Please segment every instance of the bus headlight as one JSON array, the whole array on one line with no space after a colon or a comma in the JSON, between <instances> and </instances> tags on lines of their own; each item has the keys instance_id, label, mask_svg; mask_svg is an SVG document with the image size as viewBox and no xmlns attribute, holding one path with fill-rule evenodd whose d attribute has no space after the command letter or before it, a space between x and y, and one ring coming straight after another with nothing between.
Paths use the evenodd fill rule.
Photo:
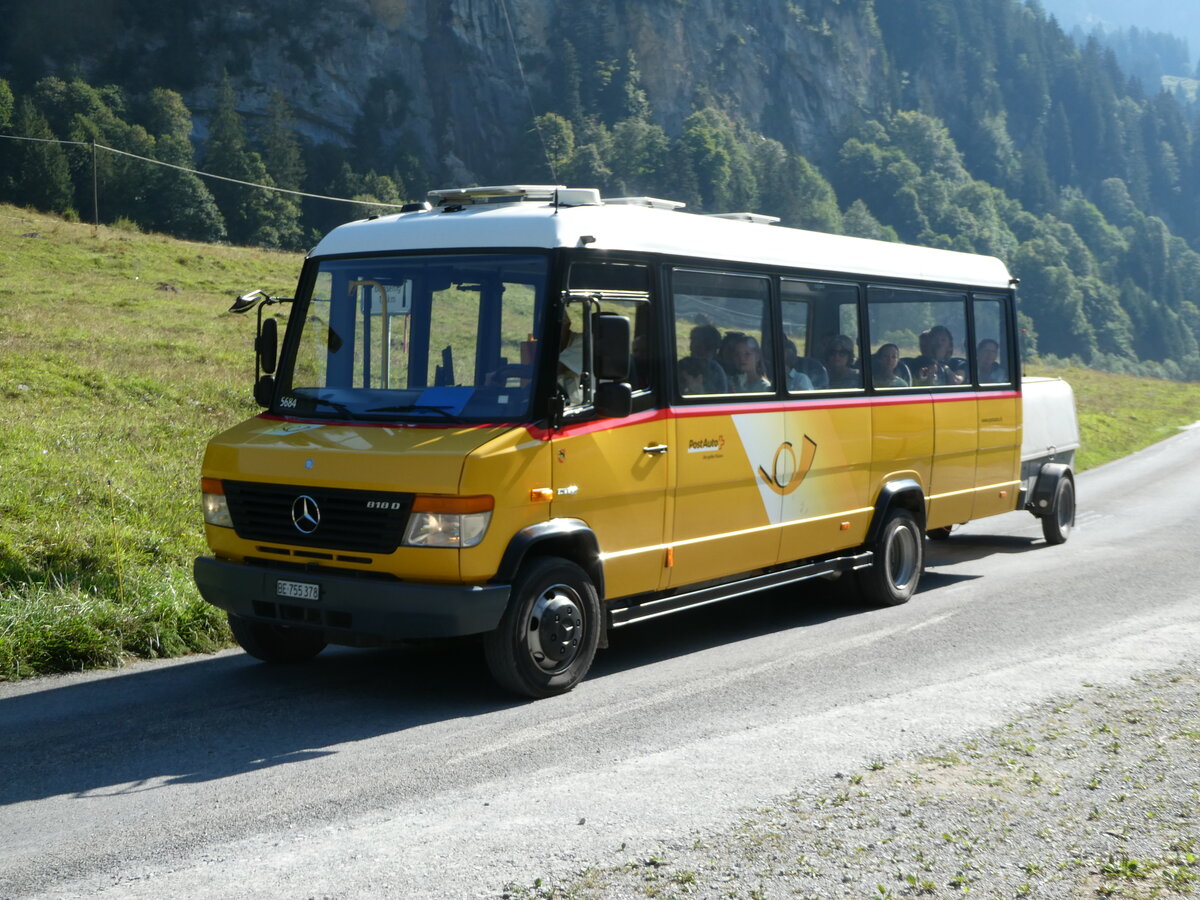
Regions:
<instances>
[{"instance_id":1,"label":"bus headlight","mask_svg":"<svg viewBox=\"0 0 1200 900\"><path fill-rule=\"evenodd\" d=\"M481 542L490 523L494 502L492 496L461 497L417 496L414 501L403 543L407 546L421 547L466 548L475 546Z\"/></svg>"},{"instance_id":2,"label":"bus headlight","mask_svg":"<svg viewBox=\"0 0 1200 900\"><path fill-rule=\"evenodd\" d=\"M228 507L222 482L218 479L201 478L202 504L205 523L212 525L229 528L233 527L231 515Z\"/></svg>"}]
</instances>

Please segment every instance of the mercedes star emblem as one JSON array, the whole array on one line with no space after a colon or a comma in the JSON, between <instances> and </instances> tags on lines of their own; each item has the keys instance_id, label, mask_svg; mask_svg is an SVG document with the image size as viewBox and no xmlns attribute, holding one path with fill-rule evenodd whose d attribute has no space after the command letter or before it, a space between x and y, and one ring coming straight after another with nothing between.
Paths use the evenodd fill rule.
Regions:
<instances>
[{"instance_id":1,"label":"mercedes star emblem","mask_svg":"<svg viewBox=\"0 0 1200 900\"><path fill-rule=\"evenodd\" d=\"M320 511L316 500L309 495L300 495L294 501L291 509L293 523L297 530L304 534L312 534L318 528L320 521Z\"/></svg>"}]
</instances>

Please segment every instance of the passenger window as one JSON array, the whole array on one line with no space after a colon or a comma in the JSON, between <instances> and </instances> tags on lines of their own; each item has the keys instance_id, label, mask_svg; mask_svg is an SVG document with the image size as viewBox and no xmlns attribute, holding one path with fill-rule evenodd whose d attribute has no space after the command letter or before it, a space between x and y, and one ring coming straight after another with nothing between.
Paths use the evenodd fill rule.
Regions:
<instances>
[{"instance_id":1,"label":"passenger window","mask_svg":"<svg viewBox=\"0 0 1200 900\"><path fill-rule=\"evenodd\" d=\"M858 288L853 285L785 279L781 280L782 319L784 331L784 364L789 392L797 393L812 390L862 388L862 376L857 357L858 335Z\"/></svg>"},{"instance_id":2,"label":"passenger window","mask_svg":"<svg viewBox=\"0 0 1200 900\"><path fill-rule=\"evenodd\" d=\"M768 311L769 281L762 277L679 269L671 273L675 323L675 368L678 394L682 396L719 396L774 393L771 352L774 345Z\"/></svg>"},{"instance_id":3,"label":"passenger window","mask_svg":"<svg viewBox=\"0 0 1200 900\"><path fill-rule=\"evenodd\" d=\"M656 363L652 350L654 346L653 319L650 297L650 271L647 266L620 262L574 262L570 268L569 283L571 292L596 293L598 300L588 305L589 314L610 313L625 317L630 321L632 336L632 357L629 381L634 390L634 410L648 409L653 405L650 395L655 375ZM570 399L568 405L579 405L583 400L583 391L573 391L575 386L571 381L575 350L571 338L564 334L559 363L559 382ZM582 335L583 304L571 303L569 307L570 334ZM578 353L578 366L582 368L582 354Z\"/></svg>"},{"instance_id":4,"label":"passenger window","mask_svg":"<svg viewBox=\"0 0 1200 900\"><path fill-rule=\"evenodd\" d=\"M975 376L978 384L1006 384L1011 382L1011 372L1009 350L1005 345L1005 298L1000 296L974 295L973 309L976 341L975 364Z\"/></svg>"},{"instance_id":5,"label":"passenger window","mask_svg":"<svg viewBox=\"0 0 1200 900\"><path fill-rule=\"evenodd\" d=\"M871 352L870 368L873 387L885 390L911 386L932 387L971 383L971 353L967 345L965 295L946 292L873 287L868 290L868 309Z\"/></svg>"}]
</instances>

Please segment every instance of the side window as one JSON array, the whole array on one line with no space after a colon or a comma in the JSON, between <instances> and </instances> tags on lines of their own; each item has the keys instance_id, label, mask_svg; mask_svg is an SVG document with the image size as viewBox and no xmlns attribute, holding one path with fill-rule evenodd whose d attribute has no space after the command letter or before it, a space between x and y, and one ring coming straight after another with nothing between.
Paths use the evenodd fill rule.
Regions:
<instances>
[{"instance_id":1,"label":"side window","mask_svg":"<svg viewBox=\"0 0 1200 900\"><path fill-rule=\"evenodd\" d=\"M654 349L656 345L650 296L650 269L645 265L617 262L574 262L571 267L568 283L571 291L592 294L595 301L568 304L568 321L565 327L560 351L558 373L559 383L572 406L586 405L590 398L580 375L583 365L582 342L584 315L615 314L629 319L632 338L632 359L629 381L634 390L634 409L649 408L652 404L651 393L657 365Z\"/></svg>"},{"instance_id":2,"label":"side window","mask_svg":"<svg viewBox=\"0 0 1200 900\"><path fill-rule=\"evenodd\" d=\"M782 314L784 365L789 392L856 389L863 387L863 376L859 359L858 288L853 285L806 281L784 278L780 284Z\"/></svg>"},{"instance_id":3,"label":"side window","mask_svg":"<svg viewBox=\"0 0 1200 900\"><path fill-rule=\"evenodd\" d=\"M769 281L763 277L678 269L672 272L672 289L675 329L675 365L678 393L683 396L761 394L774 393L772 351L774 346L768 311Z\"/></svg>"},{"instance_id":4,"label":"side window","mask_svg":"<svg viewBox=\"0 0 1200 900\"><path fill-rule=\"evenodd\" d=\"M870 366L872 383L877 390L915 386L947 386L971 382L971 353L967 345L965 295L948 292L873 287L868 290L868 307L871 356Z\"/></svg>"},{"instance_id":5,"label":"side window","mask_svg":"<svg viewBox=\"0 0 1200 900\"><path fill-rule=\"evenodd\" d=\"M1009 350L1006 339L1005 297L988 295L974 295L973 308L976 341L975 354L975 376L978 384L1009 384L1012 377Z\"/></svg>"}]
</instances>

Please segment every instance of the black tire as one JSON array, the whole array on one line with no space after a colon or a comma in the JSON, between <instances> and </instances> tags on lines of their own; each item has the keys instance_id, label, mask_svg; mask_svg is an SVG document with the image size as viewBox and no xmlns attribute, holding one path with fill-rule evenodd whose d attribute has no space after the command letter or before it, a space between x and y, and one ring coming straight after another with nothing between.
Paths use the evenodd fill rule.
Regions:
<instances>
[{"instance_id":1,"label":"black tire","mask_svg":"<svg viewBox=\"0 0 1200 900\"><path fill-rule=\"evenodd\" d=\"M571 690L589 670L597 648L601 625L600 603L596 589L587 574L575 563L556 557L539 557L525 563L514 580L509 604L497 629L484 636L485 658L494 679L508 691L534 698L554 696Z\"/></svg>"},{"instance_id":2,"label":"black tire","mask_svg":"<svg viewBox=\"0 0 1200 900\"><path fill-rule=\"evenodd\" d=\"M905 509L897 508L889 512L874 546L874 560L871 566L856 573L860 593L864 599L875 605L892 606L906 603L915 591L923 568L924 535L912 513Z\"/></svg>"},{"instance_id":3,"label":"black tire","mask_svg":"<svg viewBox=\"0 0 1200 900\"><path fill-rule=\"evenodd\" d=\"M229 613L228 618L230 628L236 641L247 654L266 662L276 664L293 664L306 662L321 652L327 645L319 631L292 628L252 621Z\"/></svg>"},{"instance_id":4,"label":"black tire","mask_svg":"<svg viewBox=\"0 0 1200 900\"><path fill-rule=\"evenodd\" d=\"M1064 476L1059 481L1056 487L1050 512L1041 518L1043 534L1048 544L1055 545L1065 543L1073 528L1075 520L1075 495L1073 482L1071 478Z\"/></svg>"}]
</instances>

